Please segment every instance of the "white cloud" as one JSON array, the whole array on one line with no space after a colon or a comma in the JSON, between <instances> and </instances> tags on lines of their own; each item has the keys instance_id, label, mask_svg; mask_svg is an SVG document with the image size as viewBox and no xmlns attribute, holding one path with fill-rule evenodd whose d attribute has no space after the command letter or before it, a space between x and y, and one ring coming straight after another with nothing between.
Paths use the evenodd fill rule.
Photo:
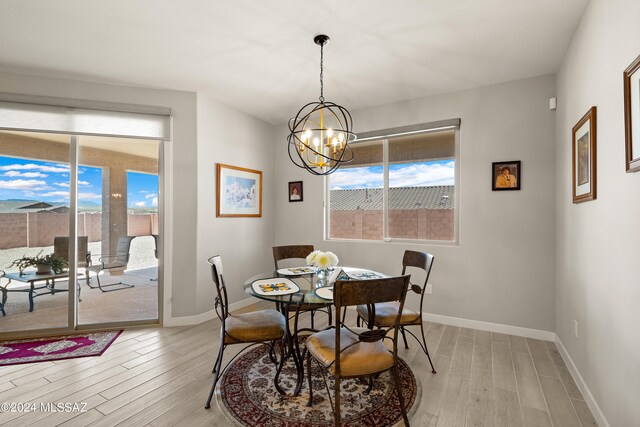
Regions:
<instances>
[{"instance_id":1,"label":"white cloud","mask_svg":"<svg viewBox=\"0 0 640 427\"><path fill-rule=\"evenodd\" d=\"M20 179L16 180L0 180L0 189L8 189L31 190L36 190L46 186L46 182L41 180L25 180Z\"/></svg>"},{"instance_id":2,"label":"white cloud","mask_svg":"<svg viewBox=\"0 0 640 427\"><path fill-rule=\"evenodd\" d=\"M11 165L0 166L0 170L10 171L27 170L34 170L42 172L57 173L69 173L69 166L58 166L31 164L13 164Z\"/></svg>"},{"instance_id":3,"label":"white cloud","mask_svg":"<svg viewBox=\"0 0 640 427\"><path fill-rule=\"evenodd\" d=\"M455 161L451 161L444 163L419 163L403 165L392 165L389 172L389 183L390 187L410 187L444 185L454 185L454 173ZM383 176L381 167L361 167L357 168L347 168L338 170L330 176L330 190L374 188L382 188L383 184Z\"/></svg>"},{"instance_id":4,"label":"white cloud","mask_svg":"<svg viewBox=\"0 0 640 427\"><path fill-rule=\"evenodd\" d=\"M36 178L44 178L48 176L48 175L40 173L41 172L20 172L13 170L11 170L4 173L3 176L11 177L15 177Z\"/></svg>"},{"instance_id":5,"label":"white cloud","mask_svg":"<svg viewBox=\"0 0 640 427\"><path fill-rule=\"evenodd\" d=\"M100 199L102 198L101 194L99 194L88 192L81 192L79 193L78 194L78 198L81 199Z\"/></svg>"},{"instance_id":6,"label":"white cloud","mask_svg":"<svg viewBox=\"0 0 640 427\"><path fill-rule=\"evenodd\" d=\"M157 198L157 195L152 193L148 194L146 194L145 197L146 199L153 198Z\"/></svg>"},{"instance_id":7,"label":"white cloud","mask_svg":"<svg viewBox=\"0 0 640 427\"><path fill-rule=\"evenodd\" d=\"M330 175L330 190L341 189L364 188L381 188L383 184L383 178L382 169L380 168L376 171L371 170L371 168L351 168L347 169L341 169Z\"/></svg>"},{"instance_id":8,"label":"white cloud","mask_svg":"<svg viewBox=\"0 0 640 427\"><path fill-rule=\"evenodd\" d=\"M158 205L158 198L156 197L155 196L152 200L151 205L155 207L159 206Z\"/></svg>"},{"instance_id":9,"label":"white cloud","mask_svg":"<svg viewBox=\"0 0 640 427\"><path fill-rule=\"evenodd\" d=\"M454 185L454 160L446 163L431 163L413 164L390 171L389 176L389 183L390 187L410 187L423 186L446 185Z\"/></svg>"},{"instance_id":10,"label":"white cloud","mask_svg":"<svg viewBox=\"0 0 640 427\"><path fill-rule=\"evenodd\" d=\"M54 185L61 187L69 188L70 187L69 183L63 182L58 182L53 184Z\"/></svg>"},{"instance_id":11,"label":"white cloud","mask_svg":"<svg viewBox=\"0 0 640 427\"><path fill-rule=\"evenodd\" d=\"M134 203L134 206L139 207L144 207L146 206L146 202L142 201Z\"/></svg>"},{"instance_id":12,"label":"white cloud","mask_svg":"<svg viewBox=\"0 0 640 427\"><path fill-rule=\"evenodd\" d=\"M78 185L86 186L90 186L91 185L90 182L86 181L78 181Z\"/></svg>"},{"instance_id":13,"label":"white cloud","mask_svg":"<svg viewBox=\"0 0 640 427\"><path fill-rule=\"evenodd\" d=\"M67 191L51 191L49 192L40 194L37 196L44 197L62 197L68 200L69 194Z\"/></svg>"}]
</instances>

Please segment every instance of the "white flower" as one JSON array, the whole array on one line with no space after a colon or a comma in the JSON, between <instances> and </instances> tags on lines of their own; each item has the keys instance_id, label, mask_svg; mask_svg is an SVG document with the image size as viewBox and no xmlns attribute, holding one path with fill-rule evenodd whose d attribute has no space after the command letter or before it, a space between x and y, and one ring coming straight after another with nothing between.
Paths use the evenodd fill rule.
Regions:
<instances>
[{"instance_id":1,"label":"white flower","mask_svg":"<svg viewBox=\"0 0 640 427\"><path fill-rule=\"evenodd\" d=\"M315 260L317 267L318 267L324 270L328 269L332 264L331 265L332 260L328 253L322 252L321 253L317 255Z\"/></svg>"},{"instance_id":2,"label":"white flower","mask_svg":"<svg viewBox=\"0 0 640 427\"><path fill-rule=\"evenodd\" d=\"M337 256L332 252L328 251L324 253L330 258L330 265L333 266L337 266L339 262L339 260Z\"/></svg>"},{"instance_id":3,"label":"white flower","mask_svg":"<svg viewBox=\"0 0 640 427\"><path fill-rule=\"evenodd\" d=\"M316 260L318 255L322 253L321 251L317 250L315 250L306 257L306 261L307 265L310 265L315 266L316 264Z\"/></svg>"}]
</instances>

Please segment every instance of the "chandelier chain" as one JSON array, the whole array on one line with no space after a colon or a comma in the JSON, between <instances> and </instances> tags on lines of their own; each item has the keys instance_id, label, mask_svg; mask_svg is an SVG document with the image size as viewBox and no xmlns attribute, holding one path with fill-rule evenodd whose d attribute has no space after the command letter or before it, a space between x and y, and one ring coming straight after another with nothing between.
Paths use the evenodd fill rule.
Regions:
<instances>
[{"instance_id":1,"label":"chandelier chain","mask_svg":"<svg viewBox=\"0 0 640 427\"><path fill-rule=\"evenodd\" d=\"M320 73L320 95L319 99L322 104L324 102L323 89L323 50L324 44L323 42L320 46L321 50Z\"/></svg>"}]
</instances>

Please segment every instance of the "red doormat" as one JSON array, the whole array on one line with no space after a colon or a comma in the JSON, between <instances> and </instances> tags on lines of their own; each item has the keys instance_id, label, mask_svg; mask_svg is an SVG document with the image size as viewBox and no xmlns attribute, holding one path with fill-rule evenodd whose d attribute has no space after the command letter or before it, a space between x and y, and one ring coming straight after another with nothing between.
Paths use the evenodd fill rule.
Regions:
<instances>
[{"instance_id":1,"label":"red doormat","mask_svg":"<svg viewBox=\"0 0 640 427\"><path fill-rule=\"evenodd\" d=\"M0 366L40 362L102 355L123 331L112 331L78 334L48 338L29 339L0 342Z\"/></svg>"}]
</instances>

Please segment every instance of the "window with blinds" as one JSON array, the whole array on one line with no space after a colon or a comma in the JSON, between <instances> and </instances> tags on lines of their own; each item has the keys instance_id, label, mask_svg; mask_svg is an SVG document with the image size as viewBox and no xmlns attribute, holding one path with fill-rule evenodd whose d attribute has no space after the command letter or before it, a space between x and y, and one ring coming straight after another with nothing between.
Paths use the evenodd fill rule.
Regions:
<instances>
[{"instance_id":1,"label":"window with blinds","mask_svg":"<svg viewBox=\"0 0 640 427\"><path fill-rule=\"evenodd\" d=\"M457 125L442 130L414 132L405 135L372 137L362 142L353 143L354 160L328 177L328 237L332 239L385 240L401 239L425 241L456 241L456 139Z\"/></svg>"}]
</instances>

